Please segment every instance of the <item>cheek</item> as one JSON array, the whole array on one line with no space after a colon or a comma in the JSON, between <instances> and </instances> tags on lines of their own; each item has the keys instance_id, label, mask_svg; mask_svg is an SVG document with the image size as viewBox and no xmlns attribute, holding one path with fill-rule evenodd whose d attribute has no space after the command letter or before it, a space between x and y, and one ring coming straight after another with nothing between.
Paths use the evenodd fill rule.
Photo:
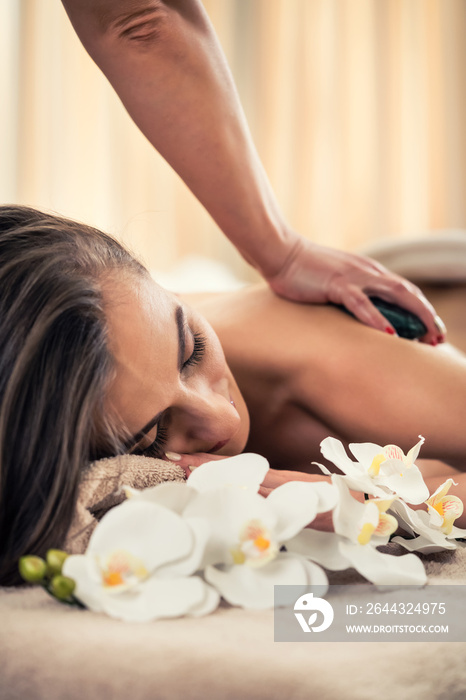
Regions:
<instances>
[{"instance_id":1,"label":"cheek","mask_svg":"<svg viewBox=\"0 0 466 700\"><path fill-rule=\"evenodd\" d=\"M207 341L206 346L206 354L205 358L209 373L216 376L214 377L218 379L220 375L224 375L227 371L227 365L223 349L221 345L218 337L211 326L206 322L204 320L204 327L202 332L205 336Z\"/></svg>"},{"instance_id":2,"label":"cheek","mask_svg":"<svg viewBox=\"0 0 466 700\"><path fill-rule=\"evenodd\" d=\"M213 348L212 355L209 363L211 371L219 378L225 375L227 371L227 365L225 357L223 350L217 340L218 344L216 348Z\"/></svg>"}]
</instances>

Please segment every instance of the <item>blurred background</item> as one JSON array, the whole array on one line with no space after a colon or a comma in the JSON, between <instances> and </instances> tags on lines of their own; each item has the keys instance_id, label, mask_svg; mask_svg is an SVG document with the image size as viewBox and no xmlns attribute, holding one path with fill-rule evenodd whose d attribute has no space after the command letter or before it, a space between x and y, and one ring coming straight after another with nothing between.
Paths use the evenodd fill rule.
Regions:
<instances>
[{"instance_id":1,"label":"blurred background","mask_svg":"<svg viewBox=\"0 0 466 700\"><path fill-rule=\"evenodd\" d=\"M253 137L280 204L293 228L315 241L351 251L382 238L413 238L443 229L466 228L466 0L205 0L204 4L218 34L233 73ZM105 229L129 244L152 269L167 269L180 259L195 253L226 263L241 277L252 278L249 270L192 195L131 122L110 86L85 52L73 30L59 0L2 0L0 7L0 201L27 204L63 214Z\"/></svg>"}]
</instances>

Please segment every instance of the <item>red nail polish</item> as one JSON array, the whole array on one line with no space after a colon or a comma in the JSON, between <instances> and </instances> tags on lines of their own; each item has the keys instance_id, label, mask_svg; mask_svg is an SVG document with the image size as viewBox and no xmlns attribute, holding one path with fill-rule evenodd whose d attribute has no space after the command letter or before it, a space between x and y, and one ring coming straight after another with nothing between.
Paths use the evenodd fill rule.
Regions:
<instances>
[{"instance_id":1,"label":"red nail polish","mask_svg":"<svg viewBox=\"0 0 466 700\"><path fill-rule=\"evenodd\" d=\"M438 343L442 343L445 342L445 336L443 335L438 335L437 337L437 341Z\"/></svg>"},{"instance_id":2,"label":"red nail polish","mask_svg":"<svg viewBox=\"0 0 466 700\"><path fill-rule=\"evenodd\" d=\"M386 327L385 330L385 332L391 335L393 335L395 334L395 330L391 327Z\"/></svg>"},{"instance_id":3,"label":"red nail polish","mask_svg":"<svg viewBox=\"0 0 466 700\"><path fill-rule=\"evenodd\" d=\"M435 345L436 347L438 343L437 339L432 339L431 341L431 345L435 347Z\"/></svg>"}]
</instances>

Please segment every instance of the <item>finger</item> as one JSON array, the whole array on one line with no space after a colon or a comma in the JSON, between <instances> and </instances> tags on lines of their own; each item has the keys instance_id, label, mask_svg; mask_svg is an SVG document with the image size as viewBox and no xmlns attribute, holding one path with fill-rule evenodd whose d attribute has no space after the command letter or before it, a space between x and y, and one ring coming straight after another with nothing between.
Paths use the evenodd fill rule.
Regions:
<instances>
[{"instance_id":1,"label":"finger","mask_svg":"<svg viewBox=\"0 0 466 700\"><path fill-rule=\"evenodd\" d=\"M359 320L366 325L391 335L396 335L396 332L392 325L385 317L372 303L366 294L358 288L353 287L350 292L342 295L341 303Z\"/></svg>"},{"instance_id":2,"label":"finger","mask_svg":"<svg viewBox=\"0 0 466 700\"><path fill-rule=\"evenodd\" d=\"M180 468L182 468L185 474L185 478L188 479L188 478L192 472L192 468L189 466L183 466Z\"/></svg>"},{"instance_id":3,"label":"finger","mask_svg":"<svg viewBox=\"0 0 466 700\"><path fill-rule=\"evenodd\" d=\"M274 489L262 486L259 489L258 493L264 497L267 497L273 490Z\"/></svg>"},{"instance_id":4,"label":"finger","mask_svg":"<svg viewBox=\"0 0 466 700\"><path fill-rule=\"evenodd\" d=\"M272 490L276 488L284 483L289 480L294 480L293 477L296 477L296 473L286 470L279 470L270 468L266 474L262 484L266 488Z\"/></svg>"},{"instance_id":5,"label":"finger","mask_svg":"<svg viewBox=\"0 0 466 700\"><path fill-rule=\"evenodd\" d=\"M430 344L434 346L445 341L446 337L446 327L432 305L415 285L406 281L401 278L396 278L391 281L385 280L383 285L371 287L370 292L413 313L423 322L427 329L426 334L421 338L422 342Z\"/></svg>"}]
</instances>

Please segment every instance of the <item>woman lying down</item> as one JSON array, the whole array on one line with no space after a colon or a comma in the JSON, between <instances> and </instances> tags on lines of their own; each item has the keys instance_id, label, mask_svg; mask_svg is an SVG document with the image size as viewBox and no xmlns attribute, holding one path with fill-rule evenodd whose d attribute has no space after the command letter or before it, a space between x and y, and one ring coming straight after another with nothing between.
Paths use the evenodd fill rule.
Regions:
<instances>
[{"instance_id":1,"label":"woman lying down","mask_svg":"<svg viewBox=\"0 0 466 700\"><path fill-rule=\"evenodd\" d=\"M344 441L399 444L406 452L423 435L426 440L422 455L429 459L423 470L430 493L451 474L460 483L454 493L466 499L466 477L462 472L466 450L466 360L459 352L392 337L366 327L335 308L301 305L280 299L260 284L232 293L182 299L165 291L152 280L146 269L112 238L90 227L23 207L0 207L0 585L17 583L17 560L23 553L41 553L63 542L72 518L81 473L90 460L126 452L169 458L186 467L246 451L262 453L272 466L263 484L263 494L288 479L329 480L310 463L320 458L319 443L330 434Z\"/></svg>"}]
</instances>

